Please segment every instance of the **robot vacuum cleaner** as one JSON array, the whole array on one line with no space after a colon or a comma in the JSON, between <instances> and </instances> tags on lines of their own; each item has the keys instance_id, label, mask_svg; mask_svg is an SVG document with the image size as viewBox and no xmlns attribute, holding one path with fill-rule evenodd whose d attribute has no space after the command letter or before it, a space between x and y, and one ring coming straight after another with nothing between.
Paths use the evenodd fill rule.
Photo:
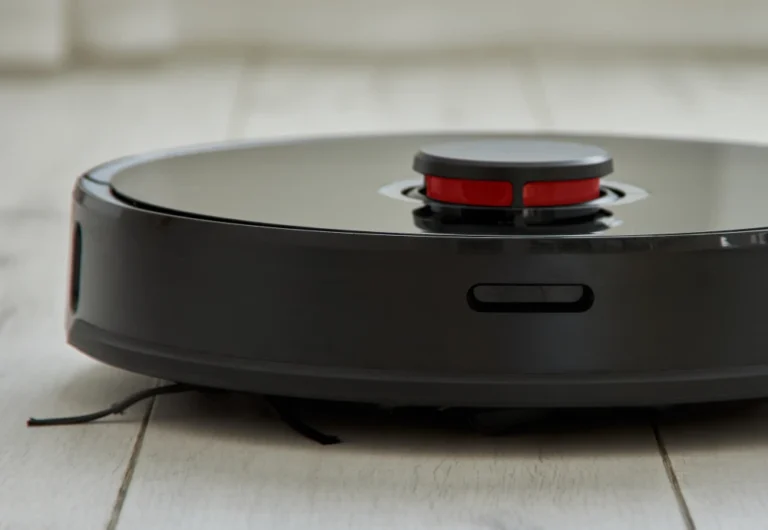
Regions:
<instances>
[{"instance_id":1,"label":"robot vacuum cleaner","mask_svg":"<svg viewBox=\"0 0 768 530\"><path fill-rule=\"evenodd\" d=\"M762 310L768 300L768 207L768 147L654 138L488 134L409 134L297 139L194 147L120 159L93 169L76 180L73 199L71 269L67 323L69 344L95 359L123 369L187 385L298 398L431 407L639 407L758 398L768 396L768 335Z\"/></svg>"}]
</instances>

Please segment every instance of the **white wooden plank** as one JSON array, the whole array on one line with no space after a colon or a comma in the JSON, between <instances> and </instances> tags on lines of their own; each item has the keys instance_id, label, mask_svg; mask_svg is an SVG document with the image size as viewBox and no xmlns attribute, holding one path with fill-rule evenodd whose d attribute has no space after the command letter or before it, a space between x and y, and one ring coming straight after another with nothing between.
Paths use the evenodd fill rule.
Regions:
<instances>
[{"instance_id":1,"label":"white wooden plank","mask_svg":"<svg viewBox=\"0 0 768 530\"><path fill-rule=\"evenodd\" d=\"M696 107L704 126L703 132L707 137L732 141L740 141L752 143L768 143L768 64L763 58L722 56L711 58L700 58L688 67L688 75L691 83L696 87L695 94Z\"/></svg>"},{"instance_id":2,"label":"white wooden plank","mask_svg":"<svg viewBox=\"0 0 768 530\"><path fill-rule=\"evenodd\" d=\"M601 134L605 133L639 135L692 136L703 132L703 120L695 100L695 88L688 74L690 59L672 54L662 57L650 54L602 51L592 55L558 52L538 53L536 62L544 96L549 104L553 128L560 131L594 133Z\"/></svg>"},{"instance_id":3,"label":"white wooden plank","mask_svg":"<svg viewBox=\"0 0 768 530\"><path fill-rule=\"evenodd\" d=\"M116 421L96 425L29 429L24 425L29 416L67 415L87 412L111 404L130 392L153 384L152 380L105 367L67 347L63 338L71 189L75 176L92 165L126 153L178 143L219 140L225 136L239 65L208 66L180 65L164 68L139 68L123 71L81 71L48 78L0 79L0 158L3 162L0 199L0 318L0 403L0 529L86 529L106 527L122 481L144 410L138 406Z\"/></svg>"},{"instance_id":4,"label":"white wooden plank","mask_svg":"<svg viewBox=\"0 0 768 530\"><path fill-rule=\"evenodd\" d=\"M728 529L732 530L764 528L768 517L768 406L758 404L704 408L688 417L683 416L662 424L661 431L682 492L698 530Z\"/></svg>"},{"instance_id":5,"label":"white wooden plank","mask_svg":"<svg viewBox=\"0 0 768 530\"><path fill-rule=\"evenodd\" d=\"M608 427L564 434L493 438L401 423L383 424L329 416L317 426L342 438L341 445L320 446L297 435L282 424L261 414L258 399L241 396L208 398L192 394L159 398L118 527L122 530L148 528L227 529L271 528L292 529L349 529L581 528L602 529L629 528L684 528L650 430L646 426Z\"/></svg>"},{"instance_id":6,"label":"white wooden plank","mask_svg":"<svg viewBox=\"0 0 768 530\"><path fill-rule=\"evenodd\" d=\"M0 207L18 207L22 204L33 205L42 210L67 214L69 210L69 192L74 178L84 170L110 159L151 149L222 140L230 118L226 105L231 104L241 66L241 62L226 62L214 65L181 62L176 64L117 69L93 69L43 78L4 78L0 84L0 148L3 158L3 171L0 182L15 182L0 193Z\"/></svg>"},{"instance_id":7,"label":"white wooden plank","mask_svg":"<svg viewBox=\"0 0 768 530\"><path fill-rule=\"evenodd\" d=\"M530 80L523 59L515 57L473 57L450 60L438 58L428 62L411 64L310 62L290 59L272 61L256 66L250 70L243 97L245 104L250 104L249 111L242 115L242 133L250 136L390 132L400 131L485 129L494 130L529 130L540 126L535 106L530 105L527 96Z\"/></svg>"},{"instance_id":8,"label":"white wooden plank","mask_svg":"<svg viewBox=\"0 0 768 530\"><path fill-rule=\"evenodd\" d=\"M664 55L639 52L629 53L625 50L584 56L571 53L539 53L536 61L544 94L551 108L553 127L558 130L584 132L695 138L758 142L768 142L768 93L764 90L768 79L768 66L764 61L737 56L712 57L671 52Z\"/></svg>"},{"instance_id":9,"label":"white wooden plank","mask_svg":"<svg viewBox=\"0 0 768 530\"><path fill-rule=\"evenodd\" d=\"M257 399L244 397L207 399L184 395L159 398L120 520L119 529L210 528L405 528L680 528L684 527L649 425L610 428L564 436L487 439L425 429L379 428L341 422L328 430L346 440L342 445L321 447L304 440L279 423L259 415ZM244 92L241 135L257 136L435 129L536 129L541 123L527 97L527 74L518 68L481 65L432 67L357 66L337 67L280 63L253 71Z\"/></svg>"}]
</instances>

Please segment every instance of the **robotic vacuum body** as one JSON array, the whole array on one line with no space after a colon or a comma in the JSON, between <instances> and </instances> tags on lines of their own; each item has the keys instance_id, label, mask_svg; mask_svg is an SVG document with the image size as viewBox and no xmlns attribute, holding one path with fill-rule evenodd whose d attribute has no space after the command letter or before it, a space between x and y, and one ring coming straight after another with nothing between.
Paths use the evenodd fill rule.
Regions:
<instances>
[{"instance_id":1,"label":"robotic vacuum body","mask_svg":"<svg viewBox=\"0 0 768 530\"><path fill-rule=\"evenodd\" d=\"M768 268L768 210L761 204L768 193L768 147L693 141L606 137L523 138L512 135L417 134L308 139L206 146L125 158L98 167L79 178L74 189L68 341L79 350L110 365L164 379L218 388L290 396L403 405L510 407L637 406L754 398L768 395L768 342L763 313L768 287L762 276Z\"/></svg>"}]
</instances>

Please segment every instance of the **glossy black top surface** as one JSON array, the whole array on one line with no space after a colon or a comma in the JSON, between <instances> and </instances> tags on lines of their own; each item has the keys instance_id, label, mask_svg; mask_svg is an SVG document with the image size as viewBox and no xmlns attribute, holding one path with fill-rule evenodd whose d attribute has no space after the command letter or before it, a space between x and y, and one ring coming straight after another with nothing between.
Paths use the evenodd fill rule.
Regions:
<instances>
[{"instance_id":1,"label":"glossy black top surface","mask_svg":"<svg viewBox=\"0 0 768 530\"><path fill-rule=\"evenodd\" d=\"M404 234L425 234L414 222L413 212L423 204L401 192L421 183L422 177L412 169L414 155L425 145L477 139L515 138L519 136L438 134L349 137L236 144L179 150L125 159L113 166L119 169L110 178L115 195L142 205L193 215L260 224L338 231L359 231ZM636 236L752 229L768 227L768 209L763 205L768 194L768 150L765 146L618 137L562 136L556 139L596 146L607 151L613 158L614 172L603 179L605 184L621 190L625 198L606 207L613 215L607 225L594 236Z\"/></svg>"}]
</instances>

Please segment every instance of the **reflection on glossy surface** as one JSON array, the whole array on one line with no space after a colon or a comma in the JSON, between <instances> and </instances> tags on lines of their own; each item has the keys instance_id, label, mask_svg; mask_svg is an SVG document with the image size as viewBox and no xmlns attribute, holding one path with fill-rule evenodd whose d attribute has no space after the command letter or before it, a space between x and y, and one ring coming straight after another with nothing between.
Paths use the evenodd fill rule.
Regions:
<instances>
[{"instance_id":1,"label":"reflection on glossy surface","mask_svg":"<svg viewBox=\"0 0 768 530\"><path fill-rule=\"evenodd\" d=\"M445 141L500 137L449 134L335 138L255 145L241 145L180 156L171 156L128 167L111 179L117 193L150 206L229 220L316 229L404 233L424 233L413 221L414 202L388 196L379 190L395 182L421 178L411 168L414 155L422 145ZM619 222L593 236L642 235L768 227L768 209L762 205L768 193L768 147L688 141L574 136L558 138L595 145L612 153L616 169L607 179L639 187L650 194L647 198L615 205L611 209Z\"/></svg>"}]
</instances>

